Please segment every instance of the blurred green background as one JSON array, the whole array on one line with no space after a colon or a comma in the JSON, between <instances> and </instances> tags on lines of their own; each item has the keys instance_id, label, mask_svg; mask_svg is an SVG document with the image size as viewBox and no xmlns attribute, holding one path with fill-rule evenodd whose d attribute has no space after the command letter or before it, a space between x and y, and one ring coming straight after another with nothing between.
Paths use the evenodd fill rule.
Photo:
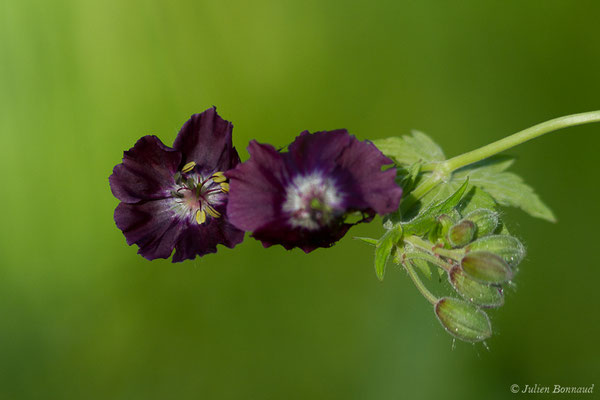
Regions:
<instances>
[{"instance_id":1,"label":"blurred green background","mask_svg":"<svg viewBox=\"0 0 600 400\"><path fill-rule=\"evenodd\" d=\"M600 124L578 127L537 139L510 152L520 158L514 167L554 210L560 221L554 225L508 209L504 217L528 246L528 256L521 266L517 291L509 291L505 306L491 315L496 333L486 348L452 342L403 271L391 267L383 283L378 282L372 268L372 249L347 237L333 248L308 254L276 248L266 249L250 238L236 248L182 264L141 259L115 226L112 215L118 201L111 195L107 178L126 150L142 135L154 133L170 146L180 126L193 114L216 104L221 115L235 124L234 141L244 160L249 139L286 145L302 130L346 128L363 140L403 134L414 128L429 133L451 157L557 115L600 109L600 4L596 1L297 1L5 0L0 3L0 100L2 229L0 233L0 399L397 399L401 398L488 399L511 397L510 385L598 385L600 373L599 268L597 245ZM379 221L352 229L351 235L379 235L381 228Z\"/></svg>"}]
</instances>

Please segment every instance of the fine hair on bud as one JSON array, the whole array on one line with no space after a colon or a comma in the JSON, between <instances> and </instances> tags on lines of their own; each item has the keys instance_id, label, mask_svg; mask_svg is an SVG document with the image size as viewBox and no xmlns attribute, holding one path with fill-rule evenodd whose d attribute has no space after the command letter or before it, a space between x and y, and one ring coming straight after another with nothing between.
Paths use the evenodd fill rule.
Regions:
<instances>
[{"instance_id":1,"label":"fine hair on bud","mask_svg":"<svg viewBox=\"0 0 600 400\"><path fill-rule=\"evenodd\" d=\"M471 242L475 234L476 229L476 225L472 221L468 220L464 220L456 224L451 227L448 232L448 240L451 246L455 248L464 246Z\"/></svg>"},{"instance_id":2,"label":"fine hair on bud","mask_svg":"<svg viewBox=\"0 0 600 400\"><path fill-rule=\"evenodd\" d=\"M471 278L482 283L489 284L501 284L513 279L513 272L506 262L499 256L490 252L484 251L474 251L465 255L461 260L460 265L463 271Z\"/></svg>"},{"instance_id":3,"label":"fine hair on bud","mask_svg":"<svg viewBox=\"0 0 600 400\"><path fill-rule=\"evenodd\" d=\"M464 219L471 221L476 225L476 231L474 237L475 239L492 234L495 231L499 224L499 217L498 213L489 209L481 208L473 211L466 215Z\"/></svg>"},{"instance_id":4,"label":"fine hair on bud","mask_svg":"<svg viewBox=\"0 0 600 400\"><path fill-rule=\"evenodd\" d=\"M492 334L492 329L490 320L486 313L469 302L453 298L446 297L438 300L434 306L434 311L438 319L445 330L453 336L463 341L473 343L482 341L488 339Z\"/></svg>"},{"instance_id":5,"label":"fine hair on bud","mask_svg":"<svg viewBox=\"0 0 600 400\"><path fill-rule=\"evenodd\" d=\"M470 278L459 266L455 266L448 272L448 280L457 293L461 295L466 300L481 307L488 308L492 308L501 307L504 303L504 297L502 288L497 285L493 285L482 283Z\"/></svg>"},{"instance_id":6,"label":"fine hair on bud","mask_svg":"<svg viewBox=\"0 0 600 400\"><path fill-rule=\"evenodd\" d=\"M476 240L465 247L467 252L480 251L485 251L495 254L503 259L511 268L515 268L523 259L526 253L525 248L521 242L513 236L507 235L489 235Z\"/></svg>"}]
</instances>

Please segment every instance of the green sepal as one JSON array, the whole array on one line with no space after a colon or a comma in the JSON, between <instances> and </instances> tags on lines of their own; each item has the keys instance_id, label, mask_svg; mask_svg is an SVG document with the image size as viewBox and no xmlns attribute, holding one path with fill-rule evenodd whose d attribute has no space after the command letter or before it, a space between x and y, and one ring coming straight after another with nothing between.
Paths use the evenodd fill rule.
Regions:
<instances>
[{"instance_id":1,"label":"green sepal","mask_svg":"<svg viewBox=\"0 0 600 400\"><path fill-rule=\"evenodd\" d=\"M471 302L481 307L489 308L493 308L502 306L504 302L504 298L502 289L500 286L484 284L472 279L458 266L454 266L448 273L448 280L455 290L459 294L466 300Z\"/></svg>"},{"instance_id":2,"label":"green sepal","mask_svg":"<svg viewBox=\"0 0 600 400\"><path fill-rule=\"evenodd\" d=\"M401 225L396 225L395 227L387 231L377 243L375 253L375 268L376 274L379 280L382 281L384 277L386 265L396 246L396 245L402 238L403 233Z\"/></svg>"},{"instance_id":3,"label":"green sepal","mask_svg":"<svg viewBox=\"0 0 600 400\"><path fill-rule=\"evenodd\" d=\"M525 248L521 242L513 236L505 235L490 235L476 240L465 247L467 252L476 251L487 251L495 254L499 256L512 268L514 268L521 262L525 255Z\"/></svg>"},{"instance_id":4,"label":"green sepal","mask_svg":"<svg viewBox=\"0 0 600 400\"><path fill-rule=\"evenodd\" d=\"M498 213L489 209L481 208L473 211L466 215L464 219L467 220L472 221L476 226L475 238L478 238L492 234L496 230L498 226L499 220Z\"/></svg>"},{"instance_id":5,"label":"green sepal","mask_svg":"<svg viewBox=\"0 0 600 400\"><path fill-rule=\"evenodd\" d=\"M378 239L371 238L365 237L353 237L353 239L361 241L374 246L377 246L378 242L379 242Z\"/></svg>"},{"instance_id":6,"label":"green sepal","mask_svg":"<svg viewBox=\"0 0 600 400\"><path fill-rule=\"evenodd\" d=\"M488 284L501 284L511 280L513 276L513 272L508 264L499 256L493 253L486 251L474 251L468 253L462 258L460 263L462 269L468 276L477 281Z\"/></svg>"},{"instance_id":7,"label":"green sepal","mask_svg":"<svg viewBox=\"0 0 600 400\"><path fill-rule=\"evenodd\" d=\"M488 339L492 334L492 329L490 320L486 313L472 304L462 300L446 297L438 300L434 307L434 311L438 319L447 332L453 336L463 341L472 343L482 341Z\"/></svg>"},{"instance_id":8,"label":"green sepal","mask_svg":"<svg viewBox=\"0 0 600 400\"><path fill-rule=\"evenodd\" d=\"M465 219L454 225L450 228L447 235L450 245L455 248L464 246L471 242L475 235L477 227L473 221L467 220Z\"/></svg>"}]
</instances>

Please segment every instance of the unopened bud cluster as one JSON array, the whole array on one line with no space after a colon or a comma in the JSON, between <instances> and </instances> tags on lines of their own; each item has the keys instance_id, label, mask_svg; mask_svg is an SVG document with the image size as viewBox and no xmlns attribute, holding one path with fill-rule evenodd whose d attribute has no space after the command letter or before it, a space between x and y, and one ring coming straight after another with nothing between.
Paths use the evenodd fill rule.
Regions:
<instances>
[{"instance_id":1,"label":"unopened bud cluster","mask_svg":"<svg viewBox=\"0 0 600 400\"><path fill-rule=\"evenodd\" d=\"M434 226L426 235L427 239L419 237L404 237L403 246L400 244L398 261L404 264L417 265L425 260L430 264L437 266L441 272L446 274L447 279L457 296L453 295L437 298L433 301L435 314L442 325L450 334L463 341L472 342L483 341L492 335L491 323L484 309L501 307L504 302L503 286L513 279L518 265L525 255L525 249L519 240L506 233L501 233L502 228L498 213L492 210L482 208L474 210L463 217L454 209L449 213L437 216Z\"/></svg>"}]
</instances>

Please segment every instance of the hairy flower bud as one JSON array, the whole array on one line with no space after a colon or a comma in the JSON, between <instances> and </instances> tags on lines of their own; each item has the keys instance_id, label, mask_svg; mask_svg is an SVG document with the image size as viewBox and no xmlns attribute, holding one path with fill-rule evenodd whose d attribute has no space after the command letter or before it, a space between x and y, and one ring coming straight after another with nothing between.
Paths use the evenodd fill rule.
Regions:
<instances>
[{"instance_id":1,"label":"hairy flower bud","mask_svg":"<svg viewBox=\"0 0 600 400\"><path fill-rule=\"evenodd\" d=\"M475 224L477 228L475 234L475 238L480 238L492 234L498 226L499 221L497 213L493 211L488 209L481 208L473 211L464 218L471 221Z\"/></svg>"},{"instance_id":2,"label":"hairy flower bud","mask_svg":"<svg viewBox=\"0 0 600 400\"><path fill-rule=\"evenodd\" d=\"M525 255L525 248L518 239L508 235L491 235L479 239L469 244L466 248L467 252L478 251L485 251L493 253L499 256L512 268L516 267L521 262Z\"/></svg>"},{"instance_id":3,"label":"hairy flower bud","mask_svg":"<svg viewBox=\"0 0 600 400\"><path fill-rule=\"evenodd\" d=\"M462 247L466 245L471 242L475 234L476 229L476 225L472 221L468 220L464 220L456 224L451 227L448 232L448 238L449 242L452 247Z\"/></svg>"},{"instance_id":4,"label":"hairy flower bud","mask_svg":"<svg viewBox=\"0 0 600 400\"><path fill-rule=\"evenodd\" d=\"M448 273L448 280L453 287L462 297L471 302L482 307L491 308L503 306L504 298L502 288L498 286L481 283L472 279L458 266L454 266Z\"/></svg>"},{"instance_id":5,"label":"hairy flower bud","mask_svg":"<svg viewBox=\"0 0 600 400\"><path fill-rule=\"evenodd\" d=\"M468 342L480 342L492 336L492 329L490 321L486 313L476 307L472 304L459 299L449 298L441 298L434 306L434 311L438 319L447 332L459 339Z\"/></svg>"},{"instance_id":6,"label":"hairy flower bud","mask_svg":"<svg viewBox=\"0 0 600 400\"><path fill-rule=\"evenodd\" d=\"M492 253L484 251L475 251L467 254L461 259L461 267L464 272L472 278L480 282L491 284L500 284L509 281L513 276L513 272L506 262L500 257Z\"/></svg>"}]
</instances>

